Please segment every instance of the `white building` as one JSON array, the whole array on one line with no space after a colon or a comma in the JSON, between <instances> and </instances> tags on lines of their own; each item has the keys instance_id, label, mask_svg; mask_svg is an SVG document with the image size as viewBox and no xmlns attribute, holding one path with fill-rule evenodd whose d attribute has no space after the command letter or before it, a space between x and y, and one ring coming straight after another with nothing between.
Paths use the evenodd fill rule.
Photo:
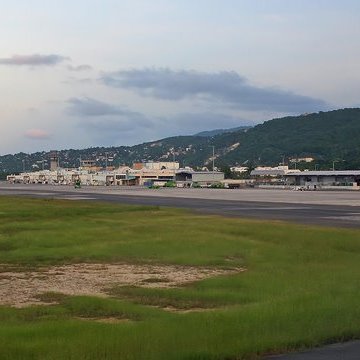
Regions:
<instances>
[{"instance_id":1,"label":"white building","mask_svg":"<svg viewBox=\"0 0 360 360\"><path fill-rule=\"evenodd\" d=\"M231 172L238 173L244 173L248 171L248 167L239 167L233 166L235 167L230 167Z\"/></svg>"}]
</instances>

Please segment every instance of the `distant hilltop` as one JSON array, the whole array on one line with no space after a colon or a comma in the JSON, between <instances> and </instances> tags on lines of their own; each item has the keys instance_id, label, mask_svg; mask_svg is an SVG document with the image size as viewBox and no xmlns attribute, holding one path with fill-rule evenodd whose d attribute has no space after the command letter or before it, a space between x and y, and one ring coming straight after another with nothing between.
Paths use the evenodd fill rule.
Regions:
<instances>
[{"instance_id":1,"label":"distant hilltop","mask_svg":"<svg viewBox=\"0 0 360 360\"><path fill-rule=\"evenodd\" d=\"M212 137L218 135L220 135L226 133L240 131L246 131L252 127L253 126L240 126L236 127L227 129L218 129L207 131L203 131L196 134L193 136Z\"/></svg>"},{"instance_id":2,"label":"distant hilltop","mask_svg":"<svg viewBox=\"0 0 360 360\"><path fill-rule=\"evenodd\" d=\"M176 136L132 146L100 147L78 150L71 149L58 151L59 165L67 168L78 167L80 159L92 160L97 166L109 166L130 165L136 162L157 161L171 161L175 160L183 166L190 166L196 168L211 167L213 161L218 168L229 166L275 166L281 164L287 164L294 167L299 166L310 169L327 170L334 166L338 169L360 169L360 108L355 108L344 109L273 119L253 127L243 127L228 129L220 129L201 133L191 136ZM17 172L50 168L50 152L38 152L32 154L20 153L9 155L0 156L0 171L2 175ZM308 159L300 162L296 159Z\"/></svg>"}]
</instances>

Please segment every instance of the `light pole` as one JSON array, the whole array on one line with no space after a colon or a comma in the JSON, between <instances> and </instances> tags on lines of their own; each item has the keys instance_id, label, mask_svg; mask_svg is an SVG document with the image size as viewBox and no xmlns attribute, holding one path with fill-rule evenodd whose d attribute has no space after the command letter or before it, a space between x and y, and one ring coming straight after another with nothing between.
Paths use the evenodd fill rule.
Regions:
<instances>
[{"instance_id":1,"label":"light pole","mask_svg":"<svg viewBox=\"0 0 360 360\"><path fill-rule=\"evenodd\" d=\"M175 158L175 147L173 150L173 171L174 169L173 176L173 182L177 181L176 180L176 173Z\"/></svg>"},{"instance_id":2,"label":"light pole","mask_svg":"<svg viewBox=\"0 0 360 360\"><path fill-rule=\"evenodd\" d=\"M25 159L22 159L23 171L24 173L25 171Z\"/></svg>"},{"instance_id":3,"label":"light pole","mask_svg":"<svg viewBox=\"0 0 360 360\"><path fill-rule=\"evenodd\" d=\"M214 167L215 153L215 146L212 146L212 170L214 173Z\"/></svg>"},{"instance_id":4,"label":"light pole","mask_svg":"<svg viewBox=\"0 0 360 360\"><path fill-rule=\"evenodd\" d=\"M335 171L335 162L337 162L335 159L332 163L332 171Z\"/></svg>"},{"instance_id":5,"label":"light pole","mask_svg":"<svg viewBox=\"0 0 360 360\"><path fill-rule=\"evenodd\" d=\"M108 165L108 155L107 157L108 153L109 152L105 152L105 162L106 160L105 165L105 171L107 171Z\"/></svg>"},{"instance_id":6,"label":"light pole","mask_svg":"<svg viewBox=\"0 0 360 360\"><path fill-rule=\"evenodd\" d=\"M215 147L213 144L212 149L212 172L213 182L215 183L214 165L215 157Z\"/></svg>"}]
</instances>

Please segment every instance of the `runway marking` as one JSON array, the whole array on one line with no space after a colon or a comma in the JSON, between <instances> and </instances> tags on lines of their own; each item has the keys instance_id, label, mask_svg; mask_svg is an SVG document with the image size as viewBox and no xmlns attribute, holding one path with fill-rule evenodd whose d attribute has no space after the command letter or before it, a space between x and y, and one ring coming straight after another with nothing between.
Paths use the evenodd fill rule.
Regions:
<instances>
[{"instance_id":1,"label":"runway marking","mask_svg":"<svg viewBox=\"0 0 360 360\"><path fill-rule=\"evenodd\" d=\"M56 199L69 200L96 200L96 198L92 197L84 196L80 196L74 195L76 196L56 196Z\"/></svg>"},{"instance_id":2,"label":"runway marking","mask_svg":"<svg viewBox=\"0 0 360 360\"><path fill-rule=\"evenodd\" d=\"M344 220L352 221L356 222L360 222L360 214L355 214L357 215L344 215L338 216L322 217L325 219Z\"/></svg>"},{"instance_id":3,"label":"runway marking","mask_svg":"<svg viewBox=\"0 0 360 360\"><path fill-rule=\"evenodd\" d=\"M30 195L34 195L38 196L36 195L45 196L53 196L56 194L52 192L51 193L45 192L30 192L26 194Z\"/></svg>"},{"instance_id":4,"label":"runway marking","mask_svg":"<svg viewBox=\"0 0 360 360\"><path fill-rule=\"evenodd\" d=\"M299 210L310 209L307 207L284 207L278 206L280 207L271 207L263 206L265 207L259 206L255 206L253 207L226 207L226 210Z\"/></svg>"}]
</instances>

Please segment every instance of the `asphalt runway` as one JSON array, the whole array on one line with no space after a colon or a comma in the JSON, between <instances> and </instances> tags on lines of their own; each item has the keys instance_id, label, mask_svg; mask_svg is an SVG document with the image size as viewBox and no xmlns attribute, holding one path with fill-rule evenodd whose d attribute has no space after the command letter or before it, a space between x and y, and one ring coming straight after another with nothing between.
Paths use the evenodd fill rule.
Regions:
<instances>
[{"instance_id":1,"label":"asphalt runway","mask_svg":"<svg viewBox=\"0 0 360 360\"><path fill-rule=\"evenodd\" d=\"M336 227L360 228L360 194L352 192L307 192L307 193L282 190L263 190L259 189L251 190L183 189L164 189L152 190L138 187L128 188L104 187L85 187L78 189L68 186L6 184L2 183L0 187L0 195L11 195L76 200L113 202L126 204L147 205L186 208L198 213L211 214L234 217L263 220L275 220L288 221L308 225L318 225Z\"/></svg>"},{"instance_id":2,"label":"asphalt runway","mask_svg":"<svg viewBox=\"0 0 360 360\"><path fill-rule=\"evenodd\" d=\"M298 353L282 355L272 356L267 357L263 360L360 360L360 341L349 341L351 342L333 344L319 348L314 349Z\"/></svg>"}]
</instances>

